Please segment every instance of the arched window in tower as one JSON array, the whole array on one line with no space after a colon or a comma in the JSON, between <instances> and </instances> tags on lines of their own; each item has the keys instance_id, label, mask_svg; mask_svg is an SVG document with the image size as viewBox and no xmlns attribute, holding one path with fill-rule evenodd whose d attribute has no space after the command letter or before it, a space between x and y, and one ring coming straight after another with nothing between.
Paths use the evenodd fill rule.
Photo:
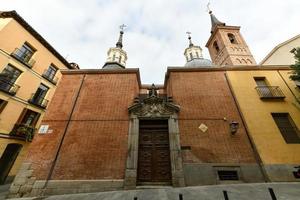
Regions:
<instances>
[{"instance_id":1,"label":"arched window in tower","mask_svg":"<svg viewBox=\"0 0 300 200\"><path fill-rule=\"evenodd\" d=\"M213 48L217 51L215 52L219 52L220 49L216 41L213 43Z\"/></svg>"},{"instance_id":2,"label":"arched window in tower","mask_svg":"<svg viewBox=\"0 0 300 200\"><path fill-rule=\"evenodd\" d=\"M115 57L116 57L114 53L113 56L112 61L115 61Z\"/></svg>"},{"instance_id":3,"label":"arched window in tower","mask_svg":"<svg viewBox=\"0 0 300 200\"><path fill-rule=\"evenodd\" d=\"M235 37L232 33L228 33L227 36L228 34L229 41L233 44L237 44L237 41Z\"/></svg>"},{"instance_id":4,"label":"arched window in tower","mask_svg":"<svg viewBox=\"0 0 300 200\"><path fill-rule=\"evenodd\" d=\"M196 51L196 57L199 58L200 58L199 55L198 51L197 53Z\"/></svg>"},{"instance_id":5,"label":"arched window in tower","mask_svg":"<svg viewBox=\"0 0 300 200\"><path fill-rule=\"evenodd\" d=\"M190 55L191 61L193 58L193 54L191 52Z\"/></svg>"},{"instance_id":6,"label":"arched window in tower","mask_svg":"<svg viewBox=\"0 0 300 200\"><path fill-rule=\"evenodd\" d=\"M119 63L121 63L121 60L122 58L120 54L119 59Z\"/></svg>"}]
</instances>

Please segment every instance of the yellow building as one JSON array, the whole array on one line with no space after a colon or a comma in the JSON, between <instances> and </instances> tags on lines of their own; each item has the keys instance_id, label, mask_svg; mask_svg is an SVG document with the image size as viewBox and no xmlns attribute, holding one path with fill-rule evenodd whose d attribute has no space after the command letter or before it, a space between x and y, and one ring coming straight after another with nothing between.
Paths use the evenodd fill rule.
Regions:
<instances>
[{"instance_id":1,"label":"yellow building","mask_svg":"<svg viewBox=\"0 0 300 200\"><path fill-rule=\"evenodd\" d=\"M10 180L16 173L29 145L35 131L38 127L41 120L50 102L55 90L61 76L60 69L73 69L79 67L75 64L69 63L38 33L21 17L14 11L8 12L0 12L0 156L0 184Z\"/></svg>"},{"instance_id":2,"label":"yellow building","mask_svg":"<svg viewBox=\"0 0 300 200\"><path fill-rule=\"evenodd\" d=\"M295 181L299 180L293 174L299 169L295 167L300 166L300 104L300 91L296 83L289 78L291 70L288 64L293 64L292 60L294 61L293 54L289 51L299 44L299 35L277 46L262 62L265 65L257 65L250 51L246 42L239 31L240 27L226 25L225 23L221 22L211 13L212 28L211 35L206 45L208 47L213 63L227 66L225 74L229 85L245 122L251 142L257 153L266 176L272 181Z\"/></svg>"},{"instance_id":3,"label":"yellow building","mask_svg":"<svg viewBox=\"0 0 300 200\"><path fill-rule=\"evenodd\" d=\"M284 67L273 66L266 67L258 66L255 66L244 69L227 71L227 76L238 104L248 128L249 134L256 147L256 149L260 157L266 174L270 181L297 181L293 172L297 171L297 167L300 163L300 112L299 101L295 100L300 98L300 94L295 82L289 79L290 74L290 70L288 66Z\"/></svg>"}]
</instances>

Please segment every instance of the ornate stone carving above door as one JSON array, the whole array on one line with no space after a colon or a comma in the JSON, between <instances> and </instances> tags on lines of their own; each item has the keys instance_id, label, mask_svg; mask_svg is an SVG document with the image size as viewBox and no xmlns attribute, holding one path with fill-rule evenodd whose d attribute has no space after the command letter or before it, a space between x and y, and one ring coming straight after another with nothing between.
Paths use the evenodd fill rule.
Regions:
<instances>
[{"instance_id":1,"label":"ornate stone carving above door","mask_svg":"<svg viewBox=\"0 0 300 200\"><path fill-rule=\"evenodd\" d=\"M185 186L182 163L182 159L180 145L179 127L178 126L177 114L181 108L172 102L171 98L167 98L159 95L157 89L153 83L149 90L148 97L143 99L141 98L136 98L133 105L128 108L130 119L128 143L128 151L124 183L124 187L128 189L136 188L137 170L138 157L139 139L139 120L163 119L168 120L168 129L169 133L170 153L171 164L172 180L172 185L175 187L180 187Z\"/></svg>"}]
</instances>

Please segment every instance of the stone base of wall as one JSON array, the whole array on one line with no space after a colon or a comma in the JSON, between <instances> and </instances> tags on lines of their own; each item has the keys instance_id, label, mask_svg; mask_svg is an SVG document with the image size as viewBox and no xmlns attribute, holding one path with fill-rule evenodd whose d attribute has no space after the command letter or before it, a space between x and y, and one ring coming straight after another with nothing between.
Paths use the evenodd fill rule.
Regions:
<instances>
[{"instance_id":1,"label":"stone base of wall","mask_svg":"<svg viewBox=\"0 0 300 200\"><path fill-rule=\"evenodd\" d=\"M52 180L48 181L47 185L45 187L46 181L44 180L36 180L30 189L27 190L27 193L23 193L19 189L19 193L11 193L15 191L10 191L9 197L23 197L46 196L66 194L88 193L119 190L123 190L124 182L123 180ZM20 186L23 187L25 186Z\"/></svg>"},{"instance_id":2,"label":"stone base of wall","mask_svg":"<svg viewBox=\"0 0 300 200\"><path fill-rule=\"evenodd\" d=\"M235 164L213 163L184 163L183 167L184 169L184 174L186 186L190 186L211 185L218 184L247 183L254 183L265 182L264 178L258 165L256 164ZM237 181L223 181L219 180L217 172L219 170L235 170L238 172L239 180Z\"/></svg>"},{"instance_id":3,"label":"stone base of wall","mask_svg":"<svg viewBox=\"0 0 300 200\"><path fill-rule=\"evenodd\" d=\"M293 172L297 170L294 168L300 165L296 165L278 164L274 164L270 165L266 164L267 165L264 165L265 170L271 182L300 182L300 178L298 178L298 179L294 177Z\"/></svg>"},{"instance_id":4,"label":"stone base of wall","mask_svg":"<svg viewBox=\"0 0 300 200\"><path fill-rule=\"evenodd\" d=\"M37 179L33 176L32 175L33 170L31 168L31 163L23 163L19 170L18 174L16 175L14 180L10 187L8 197L10 198L14 198L30 196L30 192L31 193L36 180Z\"/></svg>"}]
</instances>

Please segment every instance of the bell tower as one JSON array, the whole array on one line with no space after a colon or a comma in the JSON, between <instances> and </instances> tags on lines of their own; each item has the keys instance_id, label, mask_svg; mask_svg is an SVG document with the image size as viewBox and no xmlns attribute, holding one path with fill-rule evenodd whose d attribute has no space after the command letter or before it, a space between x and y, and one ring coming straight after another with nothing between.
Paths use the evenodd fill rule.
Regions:
<instances>
[{"instance_id":1,"label":"bell tower","mask_svg":"<svg viewBox=\"0 0 300 200\"><path fill-rule=\"evenodd\" d=\"M113 47L108 50L107 55L107 60L102 68L105 69L124 69L126 64L127 58L127 52L122 49L123 45L123 40L124 28L127 26L123 24L123 25L120 26L120 33L119 38L116 44L116 47Z\"/></svg>"},{"instance_id":2,"label":"bell tower","mask_svg":"<svg viewBox=\"0 0 300 200\"><path fill-rule=\"evenodd\" d=\"M253 65L257 64L240 32L240 26L229 26L222 22L218 20L212 12L213 11L209 11L212 26L211 29L211 35L206 45L209 51L213 64L222 66L229 65L246 65L244 66Z\"/></svg>"}]
</instances>

